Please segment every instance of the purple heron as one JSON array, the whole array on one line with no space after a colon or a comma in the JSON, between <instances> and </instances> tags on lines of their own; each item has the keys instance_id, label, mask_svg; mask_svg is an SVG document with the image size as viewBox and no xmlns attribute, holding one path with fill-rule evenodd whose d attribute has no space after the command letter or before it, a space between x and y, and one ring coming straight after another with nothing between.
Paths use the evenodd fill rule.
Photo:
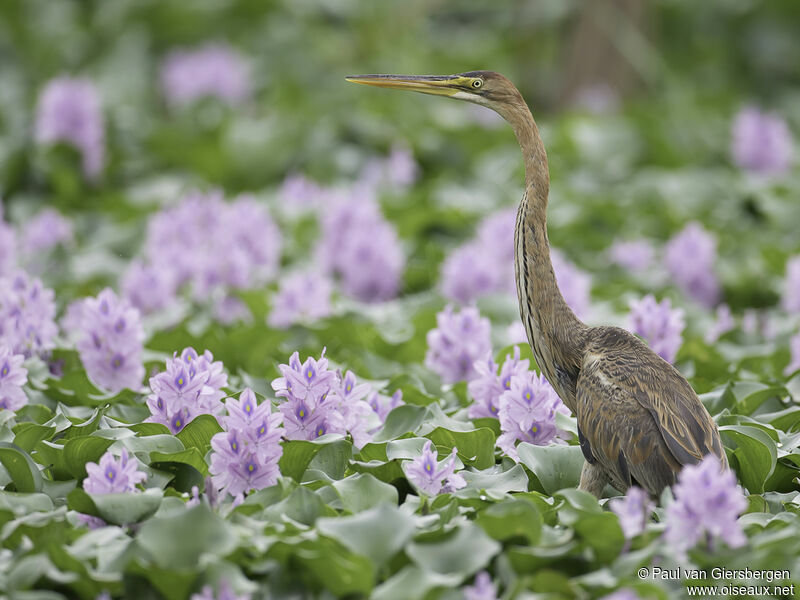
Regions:
<instances>
[{"instance_id":1,"label":"purple heron","mask_svg":"<svg viewBox=\"0 0 800 600\"><path fill-rule=\"evenodd\" d=\"M412 91L469 101L495 110L511 125L522 151L525 168L525 191L519 206L515 230L515 274L521 317L537 365L577 420L579 442L585 458L579 488L600 497L607 483L622 492L635 484L657 497L666 486L672 485L683 465L698 463L705 455L714 453L726 467L727 461L717 427L695 392L679 371L652 351L646 344L624 329L608 326L588 327L574 315L558 289L551 261L546 225L549 184L548 158L533 115L516 87L506 77L488 70L442 76L364 75L346 77L351 82L387 88Z\"/></svg>"}]
</instances>

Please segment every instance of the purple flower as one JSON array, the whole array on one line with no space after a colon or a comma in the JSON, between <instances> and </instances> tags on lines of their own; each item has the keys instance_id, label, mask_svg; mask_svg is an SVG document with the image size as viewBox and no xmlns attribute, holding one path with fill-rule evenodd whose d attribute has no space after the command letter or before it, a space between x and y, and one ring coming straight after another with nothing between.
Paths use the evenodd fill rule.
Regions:
<instances>
[{"instance_id":1,"label":"purple flower","mask_svg":"<svg viewBox=\"0 0 800 600\"><path fill-rule=\"evenodd\" d=\"M251 96L251 78L248 65L243 56L226 44L218 43L210 43L192 50L176 50L171 52L164 61L161 73L161 79L163 90L169 104L173 106L184 106L202 98L211 97L231 106L239 105Z\"/></svg>"},{"instance_id":2,"label":"purple flower","mask_svg":"<svg viewBox=\"0 0 800 600\"><path fill-rule=\"evenodd\" d=\"M203 587L201 593L196 593L191 596L189 600L250 600L251 596L249 594L237 595L231 587L226 581L222 581L219 585L217 593L215 594L212 586L208 585Z\"/></svg>"},{"instance_id":3,"label":"purple flower","mask_svg":"<svg viewBox=\"0 0 800 600\"><path fill-rule=\"evenodd\" d=\"M730 308L727 304L720 304L716 310L716 320L706 334L704 339L707 344L712 344L718 340L722 335L730 331L734 328L735 324Z\"/></svg>"},{"instance_id":4,"label":"purple flower","mask_svg":"<svg viewBox=\"0 0 800 600\"><path fill-rule=\"evenodd\" d=\"M58 245L65 245L73 240L72 222L53 209L44 209L26 223L22 231L22 247L25 254L30 255L47 251Z\"/></svg>"},{"instance_id":5,"label":"purple flower","mask_svg":"<svg viewBox=\"0 0 800 600\"><path fill-rule=\"evenodd\" d=\"M633 273L645 271L651 267L654 261L654 249L652 243L646 240L641 239L630 241L617 241L612 244L608 251L610 260L624 269Z\"/></svg>"},{"instance_id":6,"label":"purple flower","mask_svg":"<svg viewBox=\"0 0 800 600\"><path fill-rule=\"evenodd\" d=\"M225 431L217 434L211 440L212 451L210 471L214 487L234 497L239 497L249 491L262 489L275 484L280 474L278 462L282 454L280 442L284 430L280 427L283 417L280 413L270 413L270 402L258 404L255 394L248 388L244 389L238 401L230 397L225 404L228 415L221 420Z\"/></svg>"},{"instance_id":7,"label":"purple flower","mask_svg":"<svg viewBox=\"0 0 800 600\"><path fill-rule=\"evenodd\" d=\"M710 545L713 538L720 538L731 548L743 546L746 542L746 538L738 521L738 516L747 508L747 500L737 484L735 473L727 469L723 469L718 459L712 455L707 455L698 465L686 465L679 475L677 484L673 488L675 499L666 509L666 529L664 535L668 544L681 556L705 537Z\"/></svg>"},{"instance_id":8,"label":"purple flower","mask_svg":"<svg viewBox=\"0 0 800 600\"><path fill-rule=\"evenodd\" d=\"M428 347L425 359L425 365L440 376L444 382L449 384L472 379L476 375L475 362L484 358L491 353L490 326L489 320L481 317L476 307L466 307L456 314L450 305L437 314L437 328L428 331L426 338Z\"/></svg>"},{"instance_id":9,"label":"purple flower","mask_svg":"<svg viewBox=\"0 0 800 600\"><path fill-rule=\"evenodd\" d=\"M499 417L502 433L497 440L497 445L507 455L517 461L518 457L516 446L517 440L539 445L546 445L558 436L559 431L556 426L556 413L559 409L561 402L554 390L543 376L530 371L526 371L522 374L511 376L510 388L502 393L499 400Z\"/></svg>"},{"instance_id":10,"label":"purple flower","mask_svg":"<svg viewBox=\"0 0 800 600\"><path fill-rule=\"evenodd\" d=\"M225 395L221 389L227 385L227 376L224 372L222 362L213 360L213 355L207 350L201 356L191 347L184 349L180 355L166 361L166 371L151 377L149 382L152 393L146 402L152 414L146 421L161 423L168 427L173 434L178 433L192 420L202 414L218 415L224 407L220 401Z\"/></svg>"},{"instance_id":11,"label":"purple flower","mask_svg":"<svg viewBox=\"0 0 800 600\"><path fill-rule=\"evenodd\" d=\"M553 249L551 253L551 259L558 287L567 304L578 317L582 317L587 313L590 303L591 279L589 275L577 268L574 264L564 257L560 251Z\"/></svg>"},{"instance_id":12,"label":"purple flower","mask_svg":"<svg viewBox=\"0 0 800 600\"><path fill-rule=\"evenodd\" d=\"M795 255L787 261L782 306L787 313L800 314L800 255Z\"/></svg>"},{"instance_id":13,"label":"purple flower","mask_svg":"<svg viewBox=\"0 0 800 600\"><path fill-rule=\"evenodd\" d=\"M600 600L640 600L640 596L632 590L628 589L622 589L602 597Z\"/></svg>"},{"instance_id":14,"label":"purple flower","mask_svg":"<svg viewBox=\"0 0 800 600\"><path fill-rule=\"evenodd\" d=\"M290 213L301 212L305 210L309 210L317 206L325 193L323 189L315 182L302 174L296 173L290 173L284 180L279 191L279 196L282 203Z\"/></svg>"},{"instance_id":15,"label":"purple flower","mask_svg":"<svg viewBox=\"0 0 800 600\"><path fill-rule=\"evenodd\" d=\"M440 465L437 452L433 449L432 442L429 440L425 443L421 457L403 463L402 468L409 482L421 493L429 496L433 496L443 493L449 493L465 486L466 482L461 475L455 473L457 453L455 446L450 454Z\"/></svg>"},{"instance_id":16,"label":"purple flower","mask_svg":"<svg viewBox=\"0 0 800 600\"><path fill-rule=\"evenodd\" d=\"M297 322L312 322L330 315L331 311L330 299L333 285L329 278L322 274L311 272L299 272L280 277L280 288L273 298L272 309L267 321L274 328L284 329Z\"/></svg>"},{"instance_id":17,"label":"purple flower","mask_svg":"<svg viewBox=\"0 0 800 600\"><path fill-rule=\"evenodd\" d=\"M14 353L28 357L46 352L54 347L54 338L58 331L54 321L55 313L54 293L51 289L45 288L39 279L30 277L23 271L19 271L8 277L0 278L0 343L4 343Z\"/></svg>"},{"instance_id":18,"label":"purple flower","mask_svg":"<svg viewBox=\"0 0 800 600\"><path fill-rule=\"evenodd\" d=\"M86 492L92 494L124 493L137 491L137 484L146 480L147 475L137 469L137 461L128 457L127 451L123 449L121 456L117 460L110 452L106 452L101 458L99 464L92 462L85 463L88 476L83 481L83 487Z\"/></svg>"},{"instance_id":19,"label":"purple flower","mask_svg":"<svg viewBox=\"0 0 800 600\"><path fill-rule=\"evenodd\" d=\"M73 146L81 153L84 173L90 179L96 179L102 170L104 163L104 129L100 97L93 83L86 79L60 77L49 82L41 93L37 108L35 131L36 140L41 143L65 142Z\"/></svg>"},{"instance_id":20,"label":"purple flower","mask_svg":"<svg viewBox=\"0 0 800 600\"><path fill-rule=\"evenodd\" d=\"M150 264L159 265L177 286L189 284L198 299L206 299L218 288L248 289L262 284L273 278L279 266L281 242L280 232L263 206L250 197L241 196L231 203L226 203L220 193L198 194L187 195L178 205L161 211L150 218L145 246L145 254Z\"/></svg>"},{"instance_id":21,"label":"purple flower","mask_svg":"<svg viewBox=\"0 0 800 600\"><path fill-rule=\"evenodd\" d=\"M27 370L22 365L25 356L14 354L4 345L0 342L0 409L15 411L28 403L28 399L22 387L27 381Z\"/></svg>"},{"instance_id":22,"label":"purple flower","mask_svg":"<svg viewBox=\"0 0 800 600\"><path fill-rule=\"evenodd\" d=\"M373 411L378 417L381 423L385 423L387 417L390 412L399 406L404 404L402 390L398 389L390 396L386 396L376 391L371 392L367 401Z\"/></svg>"},{"instance_id":23,"label":"purple flower","mask_svg":"<svg viewBox=\"0 0 800 600\"><path fill-rule=\"evenodd\" d=\"M790 362L785 368L783 372L787 377L796 371L800 369L800 332L790 339L790 351L791 355Z\"/></svg>"},{"instance_id":24,"label":"purple flower","mask_svg":"<svg viewBox=\"0 0 800 600\"><path fill-rule=\"evenodd\" d=\"M657 303L652 293L639 300L630 302L630 329L645 339L653 351L670 363L674 361L676 355L682 343L682 333L685 326L683 309L671 309L671 300L667 298Z\"/></svg>"},{"instance_id":25,"label":"purple flower","mask_svg":"<svg viewBox=\"0 0 800 600\"><path fill-rule=\"evenodd\" d=\"M475 580L473 586L467 586L462 589L466 600L497 600L497 589L495 584L493 584L490 575L485 571L481 571L475 576Z\"/></svg>"},{"instance_id":26,"label":"purple flower","mask_svg":"<svg viewBox=\"0 0 800 600\"><path fill-rule=\"evenodd\" d=\"M121 286L124 297L134 306L144 314L149 314L167 308L175 302L176 286L173 273L167 268L154 264L149 264L139 260L134 260L130 264L121 281Z\"/></svg>"},{"instance_id":27,"label":"purple flower","mask_svg":"<svg viewBox=\"0 0 800 600\"><path fill-rule=\"evenodd\" d=\"M497 370L498 366L491 357L485 360L476 361L475 366L476 376L468 382L468 391L474 402L469 407L468 417L472 419L484 417L498 418L500 396L506 391L511 389L511 381L514 376L522 375L529 370L529 360L521 360L519 347L515 345L513 357L507 354L498 376Z\"/></svg>"},{"instance_id":28,"label":"purple flower","mask_svg":"<svg viewBox=\"0 0 800 600\"><path fill-rule=\"evenodd\" d=\"M761 112L758 108L751 106L742 109L734 119L732 129L732 153L734 161L738 167L761 174L782 174L789 170L793 156L793 146L792 135L786 122L776 114Z\"/></svg>"},{"instance_id":29,"label":"purple flower","mask_svg":"<svg viewBox=\"0 0 800 600\"><path fill-rule=\"evenodd\" d=\"M645 491L638 487L632 486L628 490L623 499L614 498L609 503L611 510L618 516L620 525L626 539L632 539L644 531L647 522L654 509L654 505Z\"/></svg>"},{"instance_id":30,"label":"purple flower","mask_svg":"<svg viewBox=\"0 0 800 600\"><path fill-rule=\"evenodd\" d=\"M714 265L717 255L716 249L717 243L715 238L702 227L699 223L691 222L680 232L670 239L665 248L664 262L671 276L682 291L695 300L705 306L712 307L718 302L720 295L720 286L714 270Z\"/></svg>"},{"instance_id":31,"label":"purple flower","mask_svg":"<svg viewBox=\"0 0 800 600\"><path fill-rule=\"evenodd\" d=\"M388 184L392 189L408 187L418 179L419 169L410 150L398 145L393 146L389 155L385 160L374 159L367 163L361 175L361 182L370 185Z\"/></svg>"},{"instance_id":32,"label":"purple flower","mask_svg":"<svg viewBox=\"0 0 800 600\"><path fill-rule=\"evenodd\" d=\"M139 312L126 301L119 299L110 288L106 288L97 297L85 299L81 308L80 329L81 336L76 345L88 377L100 388L109 392L116 393L126 388L138 389L141 385L144 374L144 369L142 356L144 335Z\"/></svg>"},{"instance_id":33,"label":"purple flower","mask_svg":"<svg viewBox=\"0 0 800 600\"><path fill-rule=\"evenodd\" d=\"M384 219L371 191L363 187L352 189L347 197L331 196L321 221L322 237L315 250L318 261L324 270L333 272L340 277L343 290L347 295L365 302L378 302L387 300L397 295L405 265L405 257L396 232L392 225Z\"/></svg>"}]
</instances>

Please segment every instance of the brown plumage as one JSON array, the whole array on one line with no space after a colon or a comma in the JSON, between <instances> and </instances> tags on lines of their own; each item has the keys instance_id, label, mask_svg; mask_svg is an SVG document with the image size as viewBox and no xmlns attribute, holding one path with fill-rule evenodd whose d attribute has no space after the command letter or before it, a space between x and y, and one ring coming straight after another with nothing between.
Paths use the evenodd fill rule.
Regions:
<instances>
[{"instance_id":1,"label":"brown plumage","mask_svg":"<svg viewBox=\"0 0 800 600\"><path fill-rule=\"evenodd\" d=\"M655 496L672 483L683 465L698 463L706 454L715 454L727 468L727 460L716 425L685 378L674 368L628 331L613 327L588 327L575 316L558 289L550 258L546 226L549 176L546 152L530 110L514 85L503 76L486 70L447 76L364 75L347 78L354 82L439 95L470 101L493 109L510 123L521 147L525 164L525 191L519 207L515 231L515 269L521 317L538 367L577 419L581 448L586 459L579 486L599 497L608 482L621 492L636 484Z\"/></svg>"}]
</instances>

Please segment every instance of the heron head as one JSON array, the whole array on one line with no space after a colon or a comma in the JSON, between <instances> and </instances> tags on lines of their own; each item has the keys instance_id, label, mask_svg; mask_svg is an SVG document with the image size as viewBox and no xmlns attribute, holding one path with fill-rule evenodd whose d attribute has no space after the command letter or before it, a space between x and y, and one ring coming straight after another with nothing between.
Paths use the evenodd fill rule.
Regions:
<instances>
[{"instance_id":1,"label":"heron head","mask_svg":"<svg viewBox=\"0 0 800 600\"><path fill-rule=\"evenodd\" d=\"M442 76L418 75L358 75L345 77L347 81L380 87L412 91L463 100L489 107L504 116L507 110L524 104L522 97L514 85L504 76L492 71L472 71L459 74Z\"/></svg>"}]
</instances>

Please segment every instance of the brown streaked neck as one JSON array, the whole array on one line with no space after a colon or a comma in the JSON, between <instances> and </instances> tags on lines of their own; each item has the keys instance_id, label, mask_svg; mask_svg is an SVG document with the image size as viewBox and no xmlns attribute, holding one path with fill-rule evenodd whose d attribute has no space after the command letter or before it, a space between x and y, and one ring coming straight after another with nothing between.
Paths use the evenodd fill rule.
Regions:
<instances>
[{"instance_id":1,"label":"brown streaked neck","mask_svg":"<svg viewBox=\"0 0 800 600\"><path fill-rule=\"evenodd\" d=\"M523 152L526 189L519 208L515 233L515 268L521 316L535 357L540 369L570 409L575 411L575 384L582 360L584 341L587 328L575 315L566 303L558 288L551 261L546 226L546 213L549 189L549 177L547 157L539 132L530 110L520 96L519 102L506 105L500 113L511 125Z\"/></svg>"}]
</instances>

